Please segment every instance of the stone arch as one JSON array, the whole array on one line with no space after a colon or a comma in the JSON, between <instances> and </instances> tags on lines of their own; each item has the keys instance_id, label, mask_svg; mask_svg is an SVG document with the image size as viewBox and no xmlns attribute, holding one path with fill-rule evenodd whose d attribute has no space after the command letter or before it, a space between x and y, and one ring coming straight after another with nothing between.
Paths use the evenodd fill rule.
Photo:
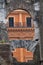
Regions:
<instances>
[{"instance_id":1,"label":"stone arch","mask_svg":"<svg viewBox=\"0 0 43 65\"><path fill-rule=\"evenodd\" d=\"M33 18L32 12L29 10L27 10L22 8L18 8L16 9L11 10L7 13L6 17L11 13L14 11L18 10L22 10L22 11L26 12Z\"/></svg>"},{"instance_id":2,"label":"stone arch","mask_svg":"<svg viewBox=\"0 0 43 65\"><path fill-rule=\"evenodd\" d=\"M32 16L34 18L34 15L33 14L35 13L33 11L32 8L30 8L28 5L26 5L26 3L23 2L23 0L22 0L22 3L16 0L15 0L15 2L11 2L13 4L14 3L14 5L12 5L13 9L11 10L9 9L9 12L13 11L13 10L22 9L26 10L27 12L30 12L30 14L32 14ZM16 3L16 1L18 2ZM15 4L17 5L15 6ZM20 0L21 1L21 0ZM19 2L19 3L18 3ZM20 7L19 6L20 6ZM35 24L34 25L35 25Z\"/></svg>"},{"instance_id":3,"label":"stone arch","mask_svg":"<svg viewBox=\"0 0 43 65\"><path fill-rule=\"evenodd\" d=\"M7 7L7 14L8 14L14 10L21 9L26 11L30 13L33 19L34 19L34 15L32 14L34 14L33 9L33 5L30 3L28 3L24 0L17 0L19 1L15 0L11 0L9 4L10 5L6 5Z\"/></svg>"}]
</instances>

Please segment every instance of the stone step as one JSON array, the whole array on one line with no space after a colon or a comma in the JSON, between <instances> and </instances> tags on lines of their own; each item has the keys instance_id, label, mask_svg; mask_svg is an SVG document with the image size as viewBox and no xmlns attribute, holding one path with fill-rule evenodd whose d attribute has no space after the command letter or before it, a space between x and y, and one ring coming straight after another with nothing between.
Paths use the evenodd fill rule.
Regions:
<instances>
[{"instance_id":1,"label":"stone step","mask_svg":"<svg viewBox=\"0 0 43 65\"><path fill-rule=\"evenodd\" d=\"M9 51L10 49L10 45L8 44L0 44L0 51Z\"/></svg>"},{"instance_id":2,"label":"stone step","mask_svg":"<svg viewBox=\"0 0 43 65\"><path fill-rule=\"evenodd\" d=\"M11 55L10 50L10 45L6 44L0 44L0 55L8 64L10 61L10 53Z\"/></svg>"}]
</instances>

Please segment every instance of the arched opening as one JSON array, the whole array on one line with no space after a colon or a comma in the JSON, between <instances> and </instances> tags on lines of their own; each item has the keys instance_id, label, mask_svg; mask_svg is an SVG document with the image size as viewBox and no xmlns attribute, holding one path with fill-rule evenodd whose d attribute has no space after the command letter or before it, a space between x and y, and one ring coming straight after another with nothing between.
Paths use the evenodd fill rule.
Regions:
<instances>
[{"instance_id":1,"label":"arched opening","mask_svg":"<svg viewBox=\"0 0 43 65\"><path fill-rule=\"evenodd\" d=\"M16 10L14 10L8 14L7 18L7 22L6 26L7 24L8 36L10 40L13 40L17 39L22 40L32 40L34 36L34 25L33 21L32 14L30 14L30 12L25 11L27 10L18 9ZM21 32L22 32L22 33L21 34Z\"/></svg>"}]
</instances>

